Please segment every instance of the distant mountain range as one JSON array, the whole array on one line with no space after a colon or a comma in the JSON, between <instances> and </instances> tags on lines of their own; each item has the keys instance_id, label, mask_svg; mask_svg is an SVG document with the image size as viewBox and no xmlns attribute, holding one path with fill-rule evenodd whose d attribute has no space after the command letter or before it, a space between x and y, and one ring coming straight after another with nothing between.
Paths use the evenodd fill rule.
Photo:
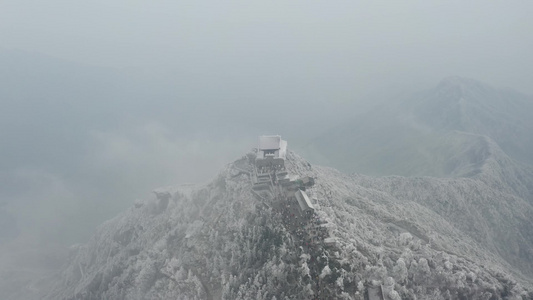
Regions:
<instances>
[{"instance_id":1,"label":"distant mountain range","mask_svg":"<svg viewBox=\"0 0 533 300\"><path fill-rule=\"evenodd\" d=\"M533 165L533 97L509 90L497 89L470 79L451 77L443 80L435 88L393 101L364 115L331 129L311 142L305 150L309 158L319 163L334 166L343 171L377 175L409 175L446 177L469 176L479 171L480 165L490 152L492 140L507 155L519 163Z\"/></svg>"}]
</instances>

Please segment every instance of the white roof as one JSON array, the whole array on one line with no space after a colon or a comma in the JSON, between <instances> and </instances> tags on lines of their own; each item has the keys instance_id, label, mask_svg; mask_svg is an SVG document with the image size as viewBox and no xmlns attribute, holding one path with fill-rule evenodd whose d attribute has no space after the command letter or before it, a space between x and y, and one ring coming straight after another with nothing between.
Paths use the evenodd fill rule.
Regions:
<instances>
[{"instance_id":1,"label":"white roof","mask_svg":"<svg viewBox=\"0 0 533 300\"><path fill-rule=\"evenodd\" d=\"M295 194L295 195L300 206L303 211L312 210L314 210L314 208L309 199L307 195L304 191L300 190L298 190Z\"/></svg>"},{"instance_id":2,"label":"white roof","mask_svg":"<svg viewBox=\"0 0 533 300\"><path fill-rule=\"evenodd\" d=\"M332 237L327 237L329 238L325 238L324 241L327 244L336 243L337 239L336 241L336 238Z\"/></svg>"},{"instance_id":3,"label":"white roof","mask_svg":"<svg viewBox=\"0 0 533 300\"><path fill-rule=\"evenodd\" d=\"M273 136L260 136L259 139L259 150L277 150L281 148L281 136L277 135Z\"/></svg>"}]
</instances>

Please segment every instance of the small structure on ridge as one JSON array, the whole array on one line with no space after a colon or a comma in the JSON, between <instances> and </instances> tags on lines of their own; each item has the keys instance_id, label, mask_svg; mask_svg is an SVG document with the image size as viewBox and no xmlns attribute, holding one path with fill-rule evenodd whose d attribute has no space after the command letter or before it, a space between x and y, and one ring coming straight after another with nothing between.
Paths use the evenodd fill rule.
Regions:
<instances>
[{"instance_id":1,"label":"small structure on ridge","mask_svg":"<svg viewBox=\"0 0 533 300\"><path fill-rule=\"evenodd\" d=\"M303 213L312 213L314 212L314 208L309 198L305 192L301 190L299 190L294 193L300 208Z\"/></svg>"}]
</instances>

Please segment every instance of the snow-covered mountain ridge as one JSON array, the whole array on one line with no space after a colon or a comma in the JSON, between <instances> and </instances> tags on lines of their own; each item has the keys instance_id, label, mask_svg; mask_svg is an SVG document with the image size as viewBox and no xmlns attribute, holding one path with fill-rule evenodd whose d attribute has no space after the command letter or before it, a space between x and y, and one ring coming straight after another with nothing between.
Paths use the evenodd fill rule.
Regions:
<instances>
[{"instance_id":1,"label":"snow-covered mountain ridge","mask_svg":"<svg viewBox=\"0 0 533 300\"><path fill-rule=\"evenodd\" d=\"M448 179L389 177L377 178L355 174L350 175L328 168L314 166L290 151L285 164L290 175L315 177L315 185L306 191L313 200L318 218L328 224L328 231L337 241L336 246L326 246L320 242L309 242L306 224L297 229L293 225L304 221L287 214L273 199L254 193L249 172L253 167L253 156L249 154L229 165L209 184L158 189L153 199L142 202L102 225L88 244L73 248L71 258L48 297L52 299L333 299L361 299L376 286L381 286L385 299L532 299L533 211L531 203L511 192L503 191L482 177Z\"/></svg>"},{"instance_id":2,"label":"snow-covered mountain ridge","mask_svg":"<svg viewBox=\"0 0 533 300\"><path fill-rule=\"evenodd\" d=\"M332 166L346 172L355 172L373 175L431 176L440 177L468 177L471 173L467 166L484 160L475 154L490 151L486 138L497 145L506 155L521 164L533 165L533 97L505 89L498 89L471 79L450 76L431 89L403 97L349 121L316 138L305 150L307 157L321 164Z\"/></svg>"}]
</instances>

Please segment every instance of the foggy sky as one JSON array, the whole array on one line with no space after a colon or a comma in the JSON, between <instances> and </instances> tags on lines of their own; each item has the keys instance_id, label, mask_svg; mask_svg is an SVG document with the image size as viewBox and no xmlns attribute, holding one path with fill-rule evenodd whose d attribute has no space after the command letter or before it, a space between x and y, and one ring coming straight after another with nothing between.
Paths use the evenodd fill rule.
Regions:
<instances>
[{"instance_id":1,"label":"foggy sky","mask_svg":"<svg viewBox=\"0 0 533 300\"><path fill-rule=\"evenodd\" d=\"M85 237L97 224L129 206L137 198L144 198L157 186L188 182L201 182L213 177L220 168L252 147L258 134L282 134L292 149L342 119L362 113L377 101L403 91L428 87L451 75L470 77L501 87L509 87L532 94L531 78L533 45L532 24L533 2L443 1L230 1L80 1L54 0L45 1L5 0L0 2L0 137L3 143L0 153L0 205L17 217L20 226L37 235L44 233L74 242L82 226Z\"/></svg>"},{"instance_id":2,"label":"foggy sky","mask_svg":"<svg viewBox=\"0 0 533 300\"><path fill-rule=\"evenodd\" d=\"M356 95L389 85L432 83L451 75L466 76L500 86L509 86L528 93L533 93L529 78L533 65L530 54L533 47L532 22L533 4L529 1L342 1L335 2L319 1L107 1L74 2L65 0L37 1L5 0L0 3L0 39L2 47L32 51L87 64L109 67L128 68L136 67L186 70L234 85L246 85L261 82L260 87L283 89L287 80L301 89L296 96L330 97L340 101L351 101ZM313 92L302 93L304 88Z\"/></svg>"}]
</instances>

